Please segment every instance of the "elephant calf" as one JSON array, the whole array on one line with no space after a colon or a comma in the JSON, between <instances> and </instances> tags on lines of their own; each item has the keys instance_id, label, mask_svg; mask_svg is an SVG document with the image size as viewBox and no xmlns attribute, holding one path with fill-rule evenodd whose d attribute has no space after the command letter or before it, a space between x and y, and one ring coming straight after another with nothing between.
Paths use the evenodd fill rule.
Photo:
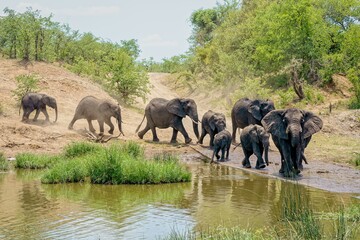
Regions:
<instances>
[{"instance_id":1,"label":"elephant calf","mask_svg":"<svg viewBox=\"0 0 360 240\"><path fill-rule=\"evenodd\" d=\"M255 125L251 124L243 129L240 136L241 145L245 156L244 160L242 161L242 165L247 168L251 168L251 165L249 159L253 153L257 158L256 169L265 168L265 163L262 157L265 149L264 157L267 165L269 165L268 158L269 143L269 139L270 135L267 133L263 127L259 125Z\"/></svg>"},{"instance_id":2,"label":"elephant calf","mask_svg":"<svg viewBox=\"0 0 360 240\"><path fill-rule=\"evenodd\" d=\"M229 159L229 152L231 144L231 136L230 132L224 129L225 130L223 130L215 135L213 144L214 146L212 158L211 163L215 162L213 161L215 155L217 159L217 160L224 161ZM221 149L221 159L219 153L219 152ZM226 152L226 156L225 158L225 154Z\"/></svg>"},{"instance_id":3,"label":"elephant calf","mask_svg":"<svg viewBox=\"0 0 360 240\"><path fill-rule=\"evenodd\" d=\"M21 105L19 111L19 115L22 106L24 113L23 111L22 121L25 121L29 119L29 115L35 110L37 111L33 120L36 121L39 115L40 111L45 115L46 119L46 121L49 121L49 116L46 109L46 106L50 106L51 108L55 109L56 117L54 122L56 122L58 117L57 104L56 99L45 94L35 93L26 93L23 97L21 101Z\"/></svg>"},{"instance_id":4,"label":"elephant calf","mask_svg":"<svg viewBox=\"0 0 360 240\"><path fill-rule=\"evenodd\" d=\"M198 143L203 144L203 140L207 133L208 134L210 135L210 148L213 148L214 135L220 132L226 128L226 120L225 115L221 113L217 113L210 110L203 115L201 126L202 124L202 132L199 140Z\"/></svg>"},{"instance_id":5,"label":"elephant calf","mask_svg":"<svg viewBox=\"0 0 360 240\"><path fill-rule=\"evenodd\" d=\"M103 134L104 130L104 122L110 127L109 133L113 135L114 127L111 121L111 117L113 117L117 120L118 126L120 133L124 135L121 125L122 122L120 106L112 103L106 100L101 100L96 98L92 96L85 96L79 103L76 109L75 114L73 118L68 127L68 129L72 129L75 122L79 119L86 119L88 122L89 130L94 133L95 131L91 121L93 120L97 120L99 124L100 130L100 134Z\"/></svg>"}]
</instances>

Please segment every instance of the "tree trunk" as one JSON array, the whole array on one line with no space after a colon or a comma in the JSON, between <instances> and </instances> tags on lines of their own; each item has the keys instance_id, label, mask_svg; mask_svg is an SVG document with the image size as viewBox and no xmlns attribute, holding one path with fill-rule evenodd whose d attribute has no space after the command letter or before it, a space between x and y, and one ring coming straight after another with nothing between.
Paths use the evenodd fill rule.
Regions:
<instances>
[{"instance_id":1,"label":"tree trunk","mask_svg":"<svg viewBox=\"0 0 360 240\"><path fill-rule=\"evenodd\" d=\"M296 64L293 64L292 68L291 66L291 81L295 92L300 99L300 100L304 99L305 96L303 90L302 84L303 84L301 80L299 79L298 74L297 68Z\"/></svg>"}]
</instances>

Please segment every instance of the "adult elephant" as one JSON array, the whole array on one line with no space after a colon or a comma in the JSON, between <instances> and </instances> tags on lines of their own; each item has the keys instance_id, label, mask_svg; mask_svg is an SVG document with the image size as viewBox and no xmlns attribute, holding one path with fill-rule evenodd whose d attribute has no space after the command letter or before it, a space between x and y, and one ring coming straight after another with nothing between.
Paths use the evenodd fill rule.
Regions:
<instances>
[{"instance_id":1,"label":"adult elephant","mask_svg":"<svg viewBox=\"0 0 360 240\"><path fill-rule=\"evenodd\" d=\"M232 126L232 142L236 144L236 132L237 128L244 128L250 124L254 124L261 125L261 121L264 116L271 111L275 109L274 103L270 100L261 100L257 99L255 100L251 100L247 98L242 98L237 101L234 105L231 112Z\"/></svg>"},{"instance_id":2,"label":"adult elephant","mask_svg":"<svg viewBox=\"0 0 360 240\"><path fill-rule=\"evenodd\" d=\"M49 121L49 116L46 109L46 106L48 106L54 109L55 109L56 116L55 119L54 124L57 120L58 116L58 112L56 99L45 94L37 93L26 93L23 97L21 101L21 105L19 111L19 115L20 113L21 107L23 108L23 112L22 121L25 121L29 119L29 115L36 109L36 113L34 118L33 121L37 121L37 119L41 111L45 116L47 121Z\"/></svg>"},{"instance_id":3,"label":"adult elephant","mask_svg":"<svg viewBox=\"0 0 360 240\"><path fill-rule=\"evenodd\" d=\"M119 105L111 102L107 100L102 100L97 98L93 96L85 96L79 103L76 109L74 116L72 120L68 126L68 129L72 129L75 122L79 119L84 119L88 120L89 130L94 133L95 130L92 124L92 120L97 120L100 128L100 134L102 135L104 132L104 122L110 127L109 133L113 135L114 127L111 121L111 117L114 117L117 121L119 132L124 135L121 124L122 123L121 110Z\"/></svg>"},{"instance_id":4,"label":"adult elephant","mask_svg":"<svg viewBox=\"0 0 360 240\"><path fill-rule=\"evenodd\" d=\"M190 117L193 122L193 130L198 140L199 138L198 124L199 122L197 110L197 106L194 100L190 99L182 98L175 98L171 100L167 100L162 98L153 98L147 105L145 109L145 113L142 121L138 127L137 126L136 133L138 131L145 118L147 119L147 123L144 129L137 134L142 139L146 132L151 129L153 136L153 141L158 143L159 139L157 136L156 128L164 129L169 127L173 128L173 132L172 137L170 143L176 143L176 139L179 130L185 138L186 145L192 141L185 129L183 125L182 120L186 115Z\"/></svg>"},{"instance_id":5,"label":"adult elephant","mask_svg":"<svg viewBox=\"0 0 360 240\"><path fill-rule=\"evenodd\" d=\"M313 134L321 130L323 123L321 119L311 112L294 108L283 110L275 110L270 112L263 118L262 123L265 129L272 134L272 138L281 155L281 168L279 172L284 174L285 177L293 177L300 173L300 169L302 168L302 160L304 149Z\"/></svg>"},{"instance_id":6,"label":"adult elephant","mask_svg":"<svg viewBox=\"0 0 360 240\"><path fill-rule=\"evenodd\" d=\"M208 134L210 135L210 141L209 145L212 149L214 145L214 142L213 144L215 134L216 134L220 132L226 128L226 119L224 114L220 113L212 112L214 111L210 110L203 115L201 123L202 128L202 132L200 137L198 143L203 144L203 140L207 133Z\"/></svg>"}]
</instances>

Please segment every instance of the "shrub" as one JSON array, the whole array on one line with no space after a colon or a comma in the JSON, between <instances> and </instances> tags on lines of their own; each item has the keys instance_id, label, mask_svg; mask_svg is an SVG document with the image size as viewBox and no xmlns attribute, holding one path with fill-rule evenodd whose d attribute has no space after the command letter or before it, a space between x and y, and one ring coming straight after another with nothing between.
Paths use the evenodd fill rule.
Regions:
<instances>
[{"instance_id":1,"label":"shrub","mask_svg":"<svg viewBox=\"0 0 360 240\"><path fill-rule=\"evenodd\" d=\"M5 171L9 169L9 165L8 161L2 152L0 152L0 170Z\"/></svg>"},{"instance_id":2,"label":"shrub","mask_svg":"<svg viewBox=\"0 0 360 240\"><path fill-rule=\"evenodd\" d=\"M19 75L15 78L17 82L17 88L11 92L13 92L13 94L19 103L20 103L22 98L26 93L30 92L34 92L38 91L38 86L39 80L37 77L37 76L30 74L22 74L24 75Z\"/></svg>"},{"instance_id":3,"label":"shrub","mask_svg":"<svg viewBox=\"0 0 360 240\"><path fill-rule=\"evenodd\" d=\"M48 168L60 161L60 158L57 156L43 155L39 155L28 153L22 153L16 155L15 167L17 168L30 169L39 169Z\"/></svg>"},{"instance_id":4,"label":"shrub","mask_svg":"<svg viewBox=\"0 0 360 240\"><path fill-rule=\"evenodd\" d=\"M41 178L41 182L46 184L53 183L51 184L60 183L77 182L81 182L85 180L86 176L88 176L88 170L86 164L86 162L82 159L72 159L72 160L60 162L60 163L56 165Z\"/></svg>"},{"instance_id":5,"label":"shrub","mask_svg":"<svg viewBox=\"0 0 360 240\"><path fill-rule=\"evenodd\" d=\"M64 153L65 157L70 158L72 158L84 155L88 153L99 151L101 148L102 147L94 143L84 142L75 142L68 145L64 148Z\"/></svg>"}]
</instances>

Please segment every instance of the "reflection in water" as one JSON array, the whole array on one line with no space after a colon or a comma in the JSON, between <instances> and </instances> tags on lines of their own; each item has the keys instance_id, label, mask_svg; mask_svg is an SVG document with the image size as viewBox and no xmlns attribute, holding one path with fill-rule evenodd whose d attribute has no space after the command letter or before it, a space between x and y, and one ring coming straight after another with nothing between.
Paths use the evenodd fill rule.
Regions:
<instances>
[{"instance_id":1,"label":"reflection in water","mask_svg":"<svg viewBox=\"0 0 360 240\"><path fill-rule=\"evenodd\" d=\"M154 239L158 236L166 236L174 228L181 232L194 228L202 229L212 226L225 225L229 226L240 225L245 227L258 228L275 225L281 214L281 203L283 199L294 187L293 183L262 177L239 170L218 165L212 166L208 164L188 165L193 173L191 183L155 185L110 185L72 184L46 185L40 184L41 171L20 171L0 174L0 238L15 239L67 239L71 238L110 239ZM326 212L334 210L338 205L350 203L351 199L350 195L338 195L297 185L298 189L315 211L322 211Z\"/></svg>"}]
</instances>

